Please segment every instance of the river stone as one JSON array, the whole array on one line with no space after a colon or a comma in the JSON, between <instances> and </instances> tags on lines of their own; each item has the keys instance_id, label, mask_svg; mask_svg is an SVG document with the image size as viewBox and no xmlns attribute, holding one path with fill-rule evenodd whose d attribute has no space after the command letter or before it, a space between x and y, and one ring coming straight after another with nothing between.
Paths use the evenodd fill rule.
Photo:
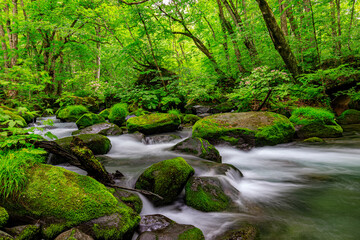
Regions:
<instances>
[{"instance_id":1,"label":"river stone","mask_svg":"<svg viewBox=\"0 0 360 240\"><path fill-rule=\"evenodd\" d=\"M92 237L84 233L78 229L77 228L73 228L69 230L65 232L64 232L55 238L55 240L70 240L68 239L75 240L95 240Z\"/></svg>"},{"instance_id":2,"label":"river stone","mask_svg":"<svg viewBox=\"0 0 360 240\"><path fill-rule=\"evenodd\" d=\"M157 135L145 137L145 143L148 144L152 144L167 143L181 138L180 136L173 134L169 134L171 135Z\"/></svg>"},{"instance_id":3,"label":"river stone","mask_svg":"<svg viewBox=\"0 0 360 240\"><path fill-rule=\"evenodd\" d=\"M199 116L192 114L185 114L182 119L182 124L184 124L186 126L190 126L194 125L197 121L201 119Z\"/></svg>"},{"instance_id":4,"label":"river stone","mask_svg":"<svg viewBox=\"0 0 360 240\"><path fill-rule=\"evenodd\" d=\"M285 116L270 112L243 112L239 113L229 113L217 114L203 118L194 124L193 129L193 137L198 137L206 139L213 144L229 144L241 149L248 149L257 146L274 145L291 141L295 132L295 130L291 122Z\"/></svg>"},{"instance_id":5,"label":"river stone","mask_svg":"<svg viewBox=\"0 0 360 240\"><path fill-rule=\"evenodd\" d=\"M92 113L87 113L83 115L76 121L77 128L78 127L80 130L93 125L95 124L102 123L106 122L105 118L104 118L100 115Z\"/></svg>"},{"instance_id":6,"label":"river stone","mask_svg":"<svg viewBox=\"0 0 360 240\"><path fill-rule=\"evenodd\" d=\"M7 233L0 230L0 239L3 240L9 240L14 239L12 236Z\"/></svg>"},{"instance_id":7,"label":"river stone","mask_svg":"<svg viewBox=\"0 0 360 240\"><path fill-rule=\"evenodd\" d=\"M107 136L114 136L121 135L122 133L122 129L115 124L111 123L99 123L73 132L72 135L91 134L99 134Z\"/></svg>"},{"instance_id":8,"label":"river stone","mask_svg":"<svg viewBox=\"0 0 360 240\"><path fill-rule=\"evenodd\" d=\"M201 138L195 137L190 137L172 147L171 150L177 152L189 154L205 159L220 163L221 161L221 157L217 149L206 140Z\"/></svg>"},{"instance_id":9,"label":"river stone","mask_svg":"<svg viewBox=\"0 0 360 240\"><path fill-rule=\"evenodd\" d=\"M189 206L201 211L206 212L215 212L227 210L233 205L232 198L237 198L240 194L237 189L234 188L230 185L226 186L220 182L219 178L211 177L191 177L187 183L185 187L185 203Z\"/></svg>"},{"instance_id":10,"label":"river stone","mask_svg":"<svg viewBox=\"0 0 360 240\"><path fill-rule=\"evenodd\" d=\"M8 212L5 210L6 209L0 206L0 228L4 227L6 224L9 218Z\"/></svg>"},{"instance_id":11,"label":"river stone","mask_svg":"<svg viewBox=\"0 0 360 240\"><path fill-rule=\"evenodd\" d=\"M244 225L236 229L234 229L225 233L220 236L216 237L215 240L254 240L259 239L259 234L257 229L255 226L248 224L244 224Z\"/></svg>"},{"instance_id":12,"label":"river stone","mask_svg":"<svg viewBox=\"0 0 360 240\"><path fill-rule=\"evenodd\" d=\"M108 231L108 239L120 239L125 236L131 235L140 220L140 216L123 203L118 201L107 189L106 187L92 178L87 176L83 176L60 167L43 164L38 164L27 170L28 181L24 188L17 196L22 201L15 201L12 199L0 199L1 204L12 213L20 217L30 216L44 222L42 232L44 239L53 239L65 230L83 223L106 216L116 216L115 224L121 223L121 227L114 229L114 231ZM106 231L106 229L103 230L96 228L99 232Z\"/></svg>"},{"instance_id":13,"label":"river stone","mask_svg":"<svg viewBox=\"0 0 360 240\"><path fill-rule=\"evenodd\" d=\"M137 240L171 240L175 239L182 240L205 240L204 236L201 230L191 225L187 225L179 224L168 218L162 215L157 214L155 215L147 215L142 217L138 230L140 235L138 236Z\"/></svg>"},{"instance_id":14,"label":"river stone","mask_svg":"<svg viewBox=\"0 0 360 240\"><path fill-rule=\"evenodd\" d=\"M137 180L135 187L137 189L147 190L159 195L165 199L162 200L155 196L146 196L155 204L153 205L159 206L169 204L176 200L177 197L181 192L186 183L190 176L194 174L194 170L182 157L177 157L177 158L165 160L152 165L143 172Z\"/></svg>"},{"instance_id":15,"label":"river stone","mask_svg":"<svg viewBox=\"0 0 360 240\"><path fill-rule=\"evenodd\" d=\"M131 208L136 212L140 214L141 210L142 210L143 204L140 198L137 194L123 190L119 189L113 189L113 195L120 201L124 203Z\"/></svg>"},{"instance_id":16,"label":"river stone","mask_svg":"<svg viewBox=\"0 0 360 240\"><path fill-rule=\"evenodd\" d=\"M138 131L146 135L168 132L176 131L179 127L181 122L178 116L174 114L162 113L152 113L154 114L149 114L131 118L127 120L126 124L130 133Z\"/></svg>"},{"instance_id":17,"label":"river stone","mask_svg":"<svg viewBox=\"0 0 360 240\"><path fill-rule=\"evenodd\" d=\"M360 111L358 110L353 109L349 109L345 111L337 118L337 122L341 125L354 124L359 124L360 122Z\"/></svg>"},{"instance_id":18,"label":"river stone","mask_svg":"<svg viewBox=\"0 0 360 240\"><path fill-rule=\"evenodd\" d=\"M87 113L89 112L87 108L85 106L79 105L72 105L61 108L55 113L57 118L67 122L76 122L82 115Z\"/></svg>"},{"instance_id":19,"label":"river stone","mask_svg":"<svg viewBox=\"0 0 360 240\"><path fill-rule=\"evenodd\" d=\"M196 168L196 171L197 175L205 174L209 172L212 172L213 174L220 175L225 175L228 173L230 173L240 178L244 176L243 175L241 171L231 164L219 163L211 161L203 160L199 160L187 159L187 161L192 167Z\"/></svg>"},{"instance_id":20,"label":"river stone","mask_svg":"<svg viewBox=\"0 0 360 240\"><path fill-rule=\"evenodd\" d=\"M108 153L110 151L111 147L111 143L109 139L105 136L98 134L83 134L78 136L81 140L83 140L85 145L91 150L92 150L95 155L104 154ZM57 143L62 147L70 151L70 144L73 139L73 137L65 137L67 138L62 138L54 141Z\"/></svg>"},{"instance_id":21,"label":"river stone","mask_svg":"<svg viewBox=\"0 0 360 240\"><path fill-rule=\"evenodd\" d=\"M26 225L18 226L10 228L6 228L7 233L8 233L15 237L15 239L32 240L34 240L41 239L40 234L41 228L39 224L35 224L37 225Z\"/></svg>"}]
</instances>

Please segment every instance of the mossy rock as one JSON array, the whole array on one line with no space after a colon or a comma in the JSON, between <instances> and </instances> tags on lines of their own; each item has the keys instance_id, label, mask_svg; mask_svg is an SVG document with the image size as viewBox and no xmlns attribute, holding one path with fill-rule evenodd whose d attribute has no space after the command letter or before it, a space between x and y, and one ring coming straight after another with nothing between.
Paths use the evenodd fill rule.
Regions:
<instances>
[{"instance_id":1,"label":"mossy rock","mask_svg":"<svg viewBox=\"0 0 360 240\"><path fill-rule=\"evenodd\" d=\"M18 226L10 228L7 228L6 231L16 238L14 239L23 240L34 240L41 239L41 228L39 224L35 224L37 225L26 225Z\"/></svg>"},{"instance_id":2,"label":"mossy rock","mask_svg":"<svg viewBox=\"0 0 360 240\"><path fill-rule=\"evenodd\" d=\"M9 216L6 210L4 210L6 209L0 206L0 228L4 227L6 224L9 218Z\"/></svg>"},{"instance_id":3,"label":"mossy rock","mask_svg":"<svg viewBox=\"0 0 360 240\"><path fill-rule=\"evenodd\" d=\"M108 108L104 110L99 113L99 115L106 119L108 119L109 115L111 111L111 110L112 109Z\"/></svg>"},{"instance_id":4,"label":"mossy rock","mask_svg":"<svg viewBox=\"0 0 360 240\"><path fill-rule=\"evenodd\" d=\"M154 196L149 196L149 199L157 206L169 204L176 200L177 197L181 192L183 188L190 176L194 174L194 170L182 157L177 157L177 158L165 160L152 165L143 172L138 179L134 188L138 189L147 190L159 195L165 199L162 200Z\"/></svg>"},{"instance_id":5,"label":"mossy rock","mask_svg":"<svg viewBox=\"0 0 360 240\"><path fill-rule=\"evenodd\" d=\"M122 239L122 237L132 234L140 219L139 215L126 205L120 202L108 191L106 187L92 178L87 176L83 176L60 167L42 164L38 164L27 171L28 182L24 188L15 198L1 199L2 204L11 213L18 216L29 216L36 219L40 219L45 222L42 233L45 239L52 239L65 230L82 223L90 221L98 218L115 214L120 218L121 226L115 232L111 232L115 238L110 237L106 239Z\"/></svg>"},{"instance_id":6,"label":"mossy rock","mask_svg":"<svg viewBox=\"0 0 360 240\"><path fill-rule=\"evenodd\" d=\"M220 180L214 177L191 177L187 183L185 187L185 201L187 205L201 211L206 212L215 212L227 210L231 207L232 201L230 197L226 195L223 189L223 185L221 184Z\"/></svg>"},{"instance_id":7,"label":"mossy rock","mask_svg":"<svg viewBox=\"0 0 360 240\"><path fill-rule=\"evenodd\" d=\"M92 237L84 233L78 229L77 228L73 228L69 230L62 233L54 239L57 240L95 240Z\"/></svg>"},{"instance_id":8,"label":"mossy rock","mask_svg":"<svg viewBox=\"0 0 360 240\"><path fill-rule=\"evenodd\" d=\"M0 230L0 240L10 240L14 239L11 235L7 233Z\"/></svg>"},{"instance_id":9,"label":"mossy rock","mask_svg":"<svg viewBox=\"0 0 360 240\"><path fill-rule=\"evenodd\" d=\"M76 121L77 128L78 127L80 130L93 125L95 124L102 123L106 122L105 118L102 117L102 116L92 113L87 113L83 115Z\"/></svg>"},{"instance_id":10,"label":"mossy rock","mask_svg":"<svg viewBox=\"0 0 360 240\"><path fill-rule=\"evenodd\" d=\"M105 154L109 152L111 148L111 143L109 139L105 136L98 134L81 134L83 135L78 135L79 138L84 141L85 145L96 155ZM67 138L62 138L54 141L57 143L62 147L70 151L70 144L73 139L73 137L65 137Z\"/></svg>"},{"instance_id":11,"label":"mossy rock","mask_svg":"<svg viewBox=\"0 0 360 240\"><path fill-rule=\"evenodd\" d=\"M243 149L247 149L256 146L274 145L291 141L295 132L294 126L292 124L285 116L270 112L242 112L240 113L229 113L217 114L203 118L195 123L192 133L193 137L198 137L203 138L214 144L228 144Z\"/></svg>"},{"instance_id":12,"label":"mossy rock","mask_svg":"<svg viewBox=\"0 0 360 240\"><path fill-rule=\"evenodd\" d=\"M140 198L137 194L123 190L119 189L113 189L113 195L120 201L124 203L128 206L130 207L136 212L140 214L141 210L142 210L143 204Z\"/></svg>"},{"instance_id":13,"label":"mossy rock","mask_svg":"<svg viewBox=\"0 0 360 240\"><path fill-rule=\"evenodd\" d=\"M188 126L193 125L194 125L197 121L201 119L202 118L198 116L193 114L186 114L183 116L182 123L183 124Z\"/></svg>"},{"instance_id":14,"label":"mossy rock","mask_svg":"<svg viewBox=\"0 0 360 240\"><path fill-rule=\"evenodd\" d=\"M11 120L16 122L15 126L18 127L26 127L27 125L27 124L24 118L17 114L11 111L4 109L1 108L0 111L0 128L4 128L8 127L8 124L5 124L6 121Z\"/></svg>"},{"instance_id":15,"label":"mossy rock","mask_svg":"<svg viewBox=\"0 0 360 240\"><path fill-rule=\"evenodd\" d=\"M71 105L64 108L59 109L56 113L56 116L57 118L67 122L75 122L83 115L89 112L87 108L85 106L79 105Z\"/></svg>"},{"instance_id":16,"label":"mossy rock","mask_svg":"<svg viewBox=\"0 0 360 240\"><path fill-rule=\"evenodd\" d=\"M201 138L194 137L190 137L172 147L171 150L177 152L189 154L205 159L220 163L221 161L221 157L217 149L206 140Z\"/></svg>"},{"instance_id":17,"label":"mossy rock","mask_svg":"<svg viewBox=\"0 0 360 240\"><path fill-rule=\"evenodd\" d=\"M340 125L335 122L335 115L329 111L325 109L316 108L310 107L304 107L294 110L289 120L294 124L296 131L297 136L302 139L305 139L313 137L326 138L338 137L342 136L343 130Z\"/></svg>"},{"instance_id":18,"label":"mossy rock","mask_svg":"<svg viewBox=\"0 0 360 240\"><path fill-rule=\"evenodd\" d=\"M155 215L147 215L143 217L140 222L139 231L139 235L137 240L160 239L188 240L205 240L204 236L201 230L191 225L179 224L168 218L162 215L157 214Z\"/></svg>"},{"instance_id":19,"label":"mossy rock","mask_svg":"<svg viewBox=\"0 0 360 240\"><path fill-rule=\"evenodd\" d=\"M80 130L75 131L71 134L73 135L92 134L100 134L106 136L114 136L121 135L123 131L117 125L112 123L108 123L104 122L105 123L100 123L89 126Z\"/></svg>"},{"instance_id":20,"label":"mossy rock","mask_svg":"<svg viewBox=\"0 0 360 240\"><path fill-rule=\"evenodd\" d=\"M123 125L125 123L125 119L128 114L128 109L127 104L123 103L117 103L119 104L115 104L111 109L108 118L110 122L115 124L119 126Z\"/></svg>"},{"instance_id":21,"label":"mossy rock","mask_svg":"<svg viewBox=\"0 0 360 240\"><path fill-rule=\"evenodd\" d=\"M243 224L242 226L238 227L235 229L233 229L220 236L216 237L215 240L233 240L237 239L242 240L256 240L260 239L259 234L259 230L254 225L248 224Z\"/></svg>"},{"instance_id":22,"label":"mossy rock","mask_svg":"<svg viewBox=\"0 0 360 240\"><path fill-rule=\"evenodd\" d=\"M162 135L153 135L145 137L144 143L145 142L147 144L151 144L166 143L171 142L175 140L181 139L181 137L177 135L173 134L166 134Z\"/></svg>"},{"instance_id":23,"label":"mossy rock","mask_svg":"<svg viewBox=\"0 0 360 240\"><path fill-rule=\"evenodd\" d=\"M360 111L358 110L353 109L349 109L345 111L337 118L337 122L341 125L356 124L360 124Z\"/></svg>"},{"instance_id":24,"label":"mossy rock","mask_svg":"<svg viewBox=\"0 0 360 240\"><path fill-rule=\"evenodd\" d=\"M176 131L179 127L181 122L178 116L174 114L162 113L152 113L154 114L150 114L131 118L127 120L127 126L130 133L138 131L142 133L147 135L160 133Z\"/></svg>"},{"instance_id":25,"label":"mossy rock","mask_svg":"<svg viewBox=\"0 0 360 240\"><path fill-rule=\"evenodd\" d=\"M322 143L326 142L322 139L317 137L310 137L312 138L308 138L304 140L303 141L303 142L308 143Z\"/></svg>"}]
</instances>

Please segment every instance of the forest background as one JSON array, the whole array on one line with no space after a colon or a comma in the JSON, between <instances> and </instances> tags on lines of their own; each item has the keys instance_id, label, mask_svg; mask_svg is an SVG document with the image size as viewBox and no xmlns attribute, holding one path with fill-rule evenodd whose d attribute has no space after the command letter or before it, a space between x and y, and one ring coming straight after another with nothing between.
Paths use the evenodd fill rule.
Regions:
<instances>
[{"instance_id":1,"label":"forest background","mask_svg":"<svg viewBox=\"0 0 360 240\"><path fill-rule=\"evenodd\" d=\"M360 109L359 72L360 4L355 0L327 0L323 1L307 0L240 0L169 0L165 1L145 0L140 1L120 0L2 0L0 4L0 100L2 104L14 108L25 107L30 111L46 114L52 109L74 104L97 105L99 110L111 107L114 103L123 102L128 104L130 112L161 111L176 109L183 112L197 104L229 106L237 111L268 110L286 114L294 108L305 105L333 108L338 115L348 107Z\"/></svg>"}]
</instances>

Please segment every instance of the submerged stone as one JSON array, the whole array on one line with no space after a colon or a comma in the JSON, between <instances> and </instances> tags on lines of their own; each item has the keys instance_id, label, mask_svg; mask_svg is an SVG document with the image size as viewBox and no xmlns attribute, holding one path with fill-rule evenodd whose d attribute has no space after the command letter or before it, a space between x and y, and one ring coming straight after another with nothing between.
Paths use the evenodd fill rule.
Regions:
<instances>
[{"instance_id":1,"label":"submerged stone","mask_svg":"<svg viewBox=\"0 0 360 240\"><path fill-rule=\"evenodd\" d=\"M193 137L198 137L206 139L213 144L228 144L243 149L247 149L258 146L274 145L291 141L295 132L295 130L291 122L285 116L270 112L242 112L240 113L231 113L217 114L206 117L196 122L193 128Z\"/></svg>"},{"instance_id":2,"label":"submerged stone","mask_svg":"<svg viewBox=\"0 0 360 240\"><path fill-rule=\"evenodd\" d=\"M175 114L161 113L152 113L154 114L149 114L141 116L131 118L127 120L127 126L130 133L138 131L142 133L147 135L160 133L176 131L179 127L181 122L178 116L174 115Z\"/></svg>"},{"instance_id":3,"label":"submerged stone","mask_svg":"<svg viewBox=\"0 0 360 240\"><path fill-rule=\"evenodd\" d=\"M176 200L177 197L181 192L186 183L190 176L194 174L194 170L182 157L177 157L177 158L165 160L152 165L143 172L138 179L136 183L135 188L149 191L159 195L164 198L162 200L155 196L148 196L149 199L157 206L169 204Z\"/></svg>"},{"instance_id":4,"label":"submerged stone","mask_svg":"<svg viewBox=\"0 0 360 240\"><path fill-rule=\"evenodd\" d=\"M190 154L198 157L216 162L221 162L221 157L217 149L206 140L201 138L194 137L190 137L172 147L171 150L177 152L188 154Z\"/></svg>"}]
</instances>

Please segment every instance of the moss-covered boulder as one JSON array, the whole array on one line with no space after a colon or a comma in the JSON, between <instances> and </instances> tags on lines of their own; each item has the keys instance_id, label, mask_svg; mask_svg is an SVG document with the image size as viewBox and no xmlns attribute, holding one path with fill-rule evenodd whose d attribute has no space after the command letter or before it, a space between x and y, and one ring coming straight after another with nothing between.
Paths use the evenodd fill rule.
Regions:
<instances>
[{"instance_id":1,"label":"moss-covered boulder","mask_svg":"<svg viewBox=\"0 0 360 240\"><path fill-rule=\"evenodd\" d=\"M64 108L59 109L56 113L56 116L57 118L67 122L76 122L82 115L87 113L89 112L87 108L85 106L79 105L71 105Z\"/></svg>"},{"instance_id":2,"label":"moss-covered boulder","mask_svg":"<svg viewBox=\"0 0 360 240\"><path fill-rule=\"evenodd\" d=\"M198 116L193 114L185 114L182 119L182 124L186 125L184 126L189 126L194 125L197 121L201 119L202 118Z\"/></svg>"},{"instance_id":3,"label":"moss-covered boulder","mask_svg":"<svg viewBox=\"0 0 360 240\"><path fill-rule=\"evenodd\" d=\"M240 194L235 188L223 185L219 179L214 177L191 177L187 183L185 187L185 201L186 205L190 206L198 210L206 212L212 212L228 210L233 206L233 202L229 194L233 195ZM228 188L225 194L225 188Z\"/></svg>"},{"instance_id":4,"label":"moss-covered boulder","mask_svg":"<svg viewBox=\"0 0 360 240\"><path fill-rule=\"evenodd\" d=\"M4 210L6 209L0 206L0 228L4 227L7 222L9 218L9 216L6 210Z\"/></svg>"},{"instance_id":5,"label":"moss-covered boulder","mask_svg":"<svg viewBox=\"0 0 360 240\"><path fill-rule=\"evenodd\" d=\"M83 129L87 127L91 126L95 124L102 123L106 122L106 121L102 116L92 113L87 113L83 115L76 121L76 124L79 129Z\"/></svg>"},{"instance_id":6,"label":"moss-covered boulder","mask_svg":"<svg viewBox=\"0 0 360 240\"><path fill-rule=\"evenodd\" d=\"M109 123L103 122L105 123L100 123L89 126L80 130L75 131L71 134L73 135L90 134L100 134L106 136L112 136L121 135L123 131L122 130L122 129L115 124L111 123Z\"/></svg>"},{"instance_id":7,"label":"moss-covered boulder","mask_svg":"<svg viewBox=\"0 0 360 240\"><path fill-rule=\"evenodd\" d=\"M240 113L231 113L217 114L209 116L197 121L193 127L193 137L198 137L206 139L213 144L229 144L242 149L247 149L256 146L274 145L291 141L295 132L295 130L292 124L285 116L270 112L242 112Z\"/></svg>"},{"instance_id":8,"label":"moss-covered boulder","mask_svg":"<svg viewBox=\"0 0 360 240\"><path fill-rule=\"evenodd\" d=\"M303 142L308 143L322 143L326 142L322 139L317 137L310 137L312 138L308 138L304 140L303 141Z\"/></svg>"},{"instance_id":9,"label":"moss-covered boulder","mask_svg":"<svg viewBox=\"0 0 360 240\"><path fill-rule=\"evenodd\" d=\"M123 190L117 189L112 189L110 190L117 199L133 209L135 211L140 214L141 210L142 210L143 204L140 198L137 194Z\"/></svg>"},{"instance_id":10,"label":"moss-covered boulder","mask_svg":"<svg viewBox=\"0 0 360 240\"><path fill-rule=\"evenodd\" d=\"M108 119L108 118L110 114L111 110L112 109L109 108L105 109L99 113L99 115L106 119Z\"/></svg>"},{"instance_id":11,"label":"moss-covered boulder","mask_svg":"<svg viewBox=\"0 0 360 240\"><path fill-rule=\"evenodd\" d=\"M78 135L79 138L84 141L84 143L95 155L104 154L108 153L110 151L111 147L111 143L109 139L105 136L98 134L81 134L83 135ZM57 143L62 147L70 151L70 145L73 139L73 137L65 137L67 138L62 138L54 141Z\"/></svg>"},{"instance_id":12,"label":"moss-covered boulder","mask_svg":"<svg viewBox=\"0 0 360 240\"><path fill-rule=\"evenodd\" d=\"M254 225L248 224L242 224L242 226L235 228L237 229L232 229L221 235L216 237L215 240L233 240L237 239L242 240L255 240L260 239L259 234L259 230Z\"/></svg>"},{"instance_id":13,"label":"moss-covered boulder","mask_svg":"<svg viewBox=\"0 0 360 240\"><path fill-rule=\"evenodd\" d=\"M43 164L37 164L27 170L27 182L22 191L17 194L15 198L1 198L1 204L11 213L18 216L29 216L36 219L41 219L45 224L43 225L42 234L45 239L52 239L65 230L86 222L103 217L116 215L117 222L115 227L110 231L106 229L97 229L100 231L107 231L107 238L100 239L122 239L127 237L132 234L140 219L139 215L123 203L119 202L107 189L106 187L90 177L80 175L62 168Z\"/></svg>"},{"instance_id":14,"label":"moss-covered boulder","mask_svg":"<svg viewBox=\"0 0 360 240\"><path fill-rule=\"evenodd\" d=\"M0 109L0 128L5 128L9 126L9 122L8 121L10 120L15 122L15 126L20 127L26 127L27 125L27 124L24 118L23 118L19 115L11 111L1 108Z\"/></svg>"},{"instance_id":15,"label":"moss-covered boulder","mask_svg":"<svg viewBox=\"0 0 360 240\"><path fill-rule=\"evenodd\" d=\"M77 228L73 228L69 230L62 233L54 239L57 240L95 240L92 237L84 233L78 229Z\"/></svg>"},{"instance_id":16,"label":"moss-covered boulder","mask_svg":"<svg viewBox=\"0 0 360 240\"><path fill-rule=\"evenodd\" d=\"M139 231L139 235L137 240L160 239L185 240L205 240L204 236L201 230L191 225L187 225L179 224L168 218L162 215L157 214L155 215L147 215L143 217L140 222Z\"/></svg>"},{"instance_id":17,"label":"moss-covered boulder","mask_svg":"<svg viewBox=\"0 0 360 240\"><path fill-rule=\"evenodd\" d=\"M108 118L110 122L115 124L119 126L123 125L125 123L125 119L128 114L128 108L127 104L123 103L117 103L119 104L115 104L111 109Z\"/></svg>"},{"instance_id":18,"label":"moss-covered boulder","mask_svg":"<svg viewBox=\"0 0 360 240\"><path fill-rule=\"evenodd\" d=\"M190 176L194 174L194 170L182 157L177 157L177 158L165 160L154 164L145 170L140 176L137 180L135 187L137 189L141 189L150 191L163 197L163 200L162 200L155 196L150 196L149 198L156 206L169 204L173 202L181 192L186 183Z\"/></svg>"},{"instance_id":19,"label":"moss-covered boulder","mask_svg":"<svg viewBox=\"0 0 360 240\"><path fill-rule=\"evenodd\" d=\"M290 120L294 125L296 130L296 133L299 138L304 139L313 137L326 138L338 137L342 136L343 130L335 121L335 115L329 111L325 109L316 108L310 107L302 107L293 111Z\"/></svg>"},{"instance_id":20,"label":"moss-covered boulder","mask_svg":"<svg viewBox=\"0 0 360 240\"><path fill-rule=\"evenodd\" d=\"M171 150L177 152L189 154L205 159L220 163L221 161L221 157L217 149L206 140L201 138L195 137L190 137L172 147Z\"/></svg>"},{"instance_id":21,"label":"moss-covered boulder","mask_svg":"<svg viewBox=\"0 0 360 240\"><path fill-rule=\"evenodd\" d=\"M177 135L173 134L165 134L161 135L153 135L145 137L144 142L147 144L152 144L167 143L172 141L181 139L181 137Z\"/></svg>"},{"instance_id":22,"label":"moss-covered boulder","mask_svg":"<svg viewBox=\"0 0 360 240\"><path fill-rule=\"evenodd\" d=\"M360 124L360 111L358 110L353 109L349 109L345 111L337 118L337 122L341 125L354 124Z\"/></svg>"},{"instance_id":23,"label":"moss-covered boulder","mask_svg":"<svg viewBox=\"0 0 360 240\"><path fill-rule=\"evenodd\" d=\"M18 226L10 228L7 228L6 231L17 239L22 240L34 240L41 239L41 228L39 224L35 224L37 225L26 225Z\"/></svg>"},{"instance_id":24,"label":"moss-covered boulder","mask_svg":"<svg viewBox=\"0 0 360 240\"><path fill-rule=\"evenodd\" d=\"M179 127L181 122L178 116L174 114L162 113L152 113L154 114L149 114L141 116L131 118L127 120L127 125L129 132L134 132L138 131L146 135L159 133L176 131Z\"/></svg>"}]
</instances>

